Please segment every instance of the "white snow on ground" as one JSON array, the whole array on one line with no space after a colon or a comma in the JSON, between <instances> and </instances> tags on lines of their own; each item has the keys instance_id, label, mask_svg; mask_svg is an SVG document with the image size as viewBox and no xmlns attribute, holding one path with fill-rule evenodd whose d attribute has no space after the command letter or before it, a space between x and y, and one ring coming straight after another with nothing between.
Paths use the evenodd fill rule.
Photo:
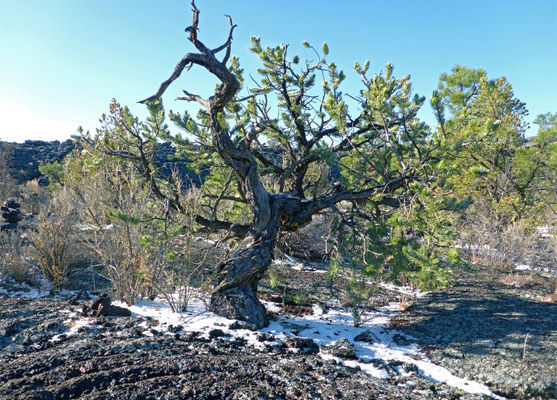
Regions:
<instances>
[{"instance_id":1,"label":"white snow on ground","mask_svg":"<svg viewBox=\"0 0 557 400\"><path fill-rule=\"evenodd\" d=\"M497 249L491 247L487 245L480 245L467 243L463 245L455 245L454 248L459 249L463 249L467 251L474 251L480 254L485 254L490 256L496 259L500 259L500 260L504 259L504 254Z\"/></svg>"},{"instance_id":2,"label":"white snow on ground","mask_svg":"<svg viewBox=\"0 0 557 400\"><path fill-rule=\"evenodd\" d=\"M554 238L556 237L555 232L557 229L556 227L547 225L545 226L541 226L536 228L537 231L540 236L544 238Z\"/></svg>"},{"instance_id":3,"label":"white snow on ground","mask_svg":"<svg viewBox=\"0 0 557 400\"><path fill-rule=\"evenodd\" d=\"M97 229L97 226L90 224L78 224L74 226L81 231L89 231ZM111 224L103 226L102 229L105 230L110 230L114 229L114 224L111 223Z\"/></svg>"},{"instance_id":4,"label":"white snow on ground","mask_svg":"<svg viewBox=\"0 0 557 400\"><path fill-rule=\"evenodd\" d=\"M47 297L51 295L50 284L45 281L41 276L38 283L39 287L33 286L28 285L30 284L24 283L10 282L10 290L0 286L0 296L18 297L27 298L38 298ZM56 297L65 298L74 293L65 289L61 289ZM0 277L0 283L1 281L1 275Z\"/></svg>"},{"instance_id":5,"label":"white snow on ground","mask_svg":"<svg viewBox=\"0 0 557 400\"><path fill-rule=\"evenodd\" d=\"M526 264L516 264L515 266L515 270L523 271L526 270L538 271L539 272L551 273L555 274L555 271L551 269L548 267L542 268L544 267L534 267L530 265Z\"/></svg>"},{"instance_id":6,"label":"white snow on ground","mask_svg":"<svg viewBox=\"0 0 557 400\"><path fill-rule=\"evenodd\" d=\"M25 284L18 284L13 284L12 289L15 289L9 291L2 287L0 287L0 295L4 295L12 297L37 298L49 295L48 292L40 292L38 288L33 288Z\"/></svg>"},{"instance_id":7,"label":"white snow on ground","mask_svg":"<svg viewBox=\"0 0 557 400\"><path fill-rule=\"evenodd\" d=\"M277 259L273 260L273 264L280 266L288 267L294 270L309 272L320 273L325 274L329 271L320 268L316 268L306 261L284 254L282 259Z\"/></svg>"},{"instance_id":8,"label":"white snow on ground","mask_svg":"<svg viewBox=\"0 0 557 400\"><path fill-rule=\"evenodd\" d=\"M5 296L27 298L31 299L36 298L42 298L49 297L51 294L50 290L44 290L45 283L43 279L41 286L43 289L31 286L26 283L11 283L11 290L9 291L2 287L0 287L0 296ZM67 313L69 319L64 322L70 326L70 330L61 334L57 335L50 339L51 342L57 342L61 340L62 336L74 336L83 330L94 329L101 329L102 326L94 324L92 319L87 318L75 319L76 313L66 310L60 310L61 313ZM62 289L54 298L67 298L72 296L75 292Z\"/></svg>"},{"instance_id":9,"label":"white snow on ground","mask_svg":"<svg viewBox=\"0 0 557 400\"><path fill-rule=\"evenodd\" d=\"M401 287L393 284L383 282L383 283L378 284L382 287L389 290L401 293L401 294L406 295L410 298L419 298L424 296L428 294L430 292L413 290L410 286Z\"/></svg>"},{"instance_id":10,"label":"white snow on ground","mask_svg":"<svg viewBox=\"0 0 557 400\"><path fill-rule=\"evenodd\" d=\"M471 393L484 394L497 399L505 399L496 395L485 385L454 376L450 371L433 363L422 353L417 345L400 346L393 342L393 335L401 335L411 339L402 333L388 328L389 319L398 311L399 304L395 303L363 316L365 323L360 327L353 327L353 318L347 310L333 308L325 309L315 306L313 315L300 317L286 316L271 322L268 327L255 332L245 329L229 329L234 321L218 316L207 310L204 302L193 298L188 307L188 311L180 314L172 313L169 307L162 301L142 301L129 308L134 316L155 319L160 323L153 328L167 334L169 326L182 326L180 333L197 331L207 336L212 329L220 329L232 338L241 337L254 346L264 346L257 338L260 332L269 333L281 341L293 336L311 338L320 346L333 344L338 339L345 338L353 342L359 360L345 360L334 358L339 362L351 367L359 366L364 372L379 378L389 378L388 373L369 362L373 360L395 360L415 365L422 376L431 381L442 383ZM372 343L354 341L355 337L368 329L376 340ZM271 309L277 305L266 302L266 307ZM330 359L335 357L323 354L321 358ZM146 325L145 335L152 335Z\"/></svg>"},{"instance_id":11,"label":"white snow on ground","mask_svg":"<svg viewBox=\"0 0 557 400\"><path fill-rule=\"evenodd\" d=\"M102 329L104 326L95 324L91 318L85 318L75 319L76 314L68 311L69 310L61 310L61 312L67 312L70 319L66 320L65 323L70 325L70 330L61 334L56 335L49 340L55 343L59 341L64 337L69 337L78 335L81 332L85 330L98 329Z\"/></svg>"}]
</instances>

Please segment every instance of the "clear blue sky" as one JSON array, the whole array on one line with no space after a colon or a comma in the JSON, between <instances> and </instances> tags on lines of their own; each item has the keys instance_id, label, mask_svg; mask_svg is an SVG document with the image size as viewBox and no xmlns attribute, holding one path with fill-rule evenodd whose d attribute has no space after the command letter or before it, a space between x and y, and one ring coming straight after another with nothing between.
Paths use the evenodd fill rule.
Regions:
<instances>
[{"instance_id":1,"label":"clear blue sky","mask_svg":"<svg viewBox=\"0 0 557 400\"><path fill-rule=\"evenodd\" d=\"M319 48L324 41L330 45L330 61L335 61L348 75L345 92L360 90L358 77L351 71L355 61L371 60L371 72L380 72L388 61L394 64L396 77L411 74L415 92L428 97L437 86L439 75L450 70L456 63L486 70L490 78L505 76L512 85L516 96L528 104L530 123L538 114L557 111L557 0L358 0L344 1L196 0L201 11L200 38L212 47L222 44L228 33L228 24L224 14L230 14L238 26L234 35L233 54L238 55L246 72L255 74L257 59L249 51L251 36L260 36L264 45L290 44L292 53L305 54L301 42L305 40ZM110 99L115 98L142 118L145 114L144 107L135 102L153 94L184 54L193 50L183 30L192 22L189 0L0 0L0 140L21 141L28 139L65 140L80 126L92 131L97 127L100 115L108 110ZM205 72L195 67L176 81L164 97L166 109L182 110L186 105L172 100L184 89L207 97L216 82ZM434 121L427 105L419 116L431 125ZM528 134L536 134L533 127Z\"/></svg>"}]
</instances>

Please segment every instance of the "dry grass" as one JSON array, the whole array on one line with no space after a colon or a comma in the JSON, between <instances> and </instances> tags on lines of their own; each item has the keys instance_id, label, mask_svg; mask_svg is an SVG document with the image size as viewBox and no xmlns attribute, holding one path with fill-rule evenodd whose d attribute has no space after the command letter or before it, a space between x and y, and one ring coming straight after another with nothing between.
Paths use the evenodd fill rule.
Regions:
<instances>
[{"instance_id":1,"label":"dry grass","mask_svg":"<svg viewBox=\"0 0 557 400\"><path fill-rule=\"evenodd\" d=\"M8 232L0 232L0 280L5 281L14 280L17 282L22 282L29 281L33 276L33 265L30 261L29 256L30 249L20 230Z\"/></svg>"},{"instance_id":2,"label":"dry grass","mask_svg":"<svg viewBox=\"0 0 557 400\"><path fill-rule=\"evenodd\" d=\"M48 190L44 187L40 186L37 179L27 182L21 186L20 191L20 195L22 199L22 212L36 214L40 213L42 207L49 202L50 198Z\"/></svg>"},{"instance_id":3,"label":"dry grass","mask_svg":"<svg viewBox=\"0 0 557 400\"><path fill-rule=\"evenodd\" d=\"M556 304L557 304L557 282L555 282L555 288L554 293L543 296L541 298L542 301L545 302Z\"/></svg>"},{"instance_id":4,"label":"dry grass","mask_svg":"<svg viewBox=\"0 0 557 400\"><path fill-rule=\"evenodd\" d=\"M532 283L533 279L530 275L526 275L517 273L513 273L505 275L501 279L501 283L508 285L517 287L521 288L526 286Z\"/></svg>"},{"instance_id":5,"label":"dry grass","mask_svg":"<svg viewBox=\"0 0 557 400\"><path fill-rule=\"evenodd\" d=\"M520 220L510 223L500 220L489 207L480 206L467 217L463 227L466 233L464 239L472 263L497 267L514 267L514 265L527 262L538 250L536 246L539 236L534 228L525 221Z\"/></svg>"},{"instance_id":6,"label":"dry grass","mask_svg":"<svg viewBox=\"0 0 557 400\"><path fill-rule=\"evenodd\" d=\"M32 246L31 258L39 267L43 277L57 288L63 287L71 265L79 252L77 241L77 232L76 223L78 219L74 201L68 192L62 190L51 202L43 206L39 213L37 229L28 234L29 240Z\"/></svg>"}]
</instances>

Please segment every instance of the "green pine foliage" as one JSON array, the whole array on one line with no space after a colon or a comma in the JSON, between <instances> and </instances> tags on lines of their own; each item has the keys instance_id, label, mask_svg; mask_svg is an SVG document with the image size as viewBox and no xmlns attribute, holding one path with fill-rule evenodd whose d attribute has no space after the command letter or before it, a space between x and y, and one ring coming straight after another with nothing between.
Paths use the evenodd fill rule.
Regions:
<instances>
[{"instance_id":1,"label":"green pine foliage","mask_svg":"<svg viewBox=\"0 0 557 400\"><path fill-rule=\"evenodd\" d=\"M348 76L330 59L330 48L324 43L320 50L303 41L304 50L312 55L305 60L283 44L273 47L262 46L260 38L253 37L251 50L261 61L253 87L248 87L238 58L232 57L229 66L243 88L218 116L218 122L239 149L250 149L250 162L257 163L263 188L271 195L288 194L304 205L315 205L315 213L327 215L332 222L326 240L330 281L344 275L348 282L347 291L353 300L355 313L372 293L368 284L387 280L403 283L409 280L426 291L449 286L455 270L466 265L455 245L467 228L461 222L478 210L474 204L486 204L502 224L531 217L532 221L556 204L555 182L557 129L556 114L538 116L539 134L531 139L524 138L526 109L505 78L489 79L485 71L456 65L450 73L441 74L438 88L430 99L438 124L433 129L417 118L426 98L413 92L410 76L396 77L392 63L387 64L381 73L370 74L371 62L355 63L353 75L363 83L358 93L345 94L342 87ZM154 281L157 273L168 283L178 276L166 268L185 254L168 245L188 231L190 243L201 219L205 228L230 229L223 238L232 242L243 239L232 227L248 227L254 220L246 187L219 154L205 108L196 113L169 111L169 119L180 132L172 132L166 124L162 101L148 102L149 117L143 123L114 100L108 114L101 117L102 127L94 137L83 133L83 149L64 164L41 167L54 185L71 187L81 201L83 218L102 235L106 225L119 226L125 234L112 240L128 252L119 274L128 274L121 298L132 303L136 297L163 291ZM196 195L183 202L183 183L159 174L152 160L159 142L172 142L178 155L189 158L189 168L203 178ZM307 215L303 221L281 220L283 230L295 231L312 220ZM98 253L106 264L117 265L111 255ZM186 101L211 102L186 92Z\"/></svg>"},{"instance_id":2,"label":"green pine foliage","mask_svg":"<svg viewBox=\"0 0 557 400\"><path fill-rule=\"evenodd\" d=\"M245 90L247 94L228 105L220 117L220 124L228 130L236 145L249 146L259 167L265 189L270 193L291 193L309 201L317 201L339 190L355 195L346 201L334 202L327 210L333 217L328 243L330 262L329 276L333 278L347 268L376 281L385 279L399 281L409 277L425 288L442 287L450 282L451 268L461 264L457 252L449 247L457 237L452 218L470 203L468 196L446 194L447 177L441 173L446 142L416 117L426 98L413 93L409 75L397 79L392 64L387 64L384 73L369 75L370 61L355 64L354 73L364 83L360 94L348 96L358 104L356 108L350 107L342 88L347 75L328 59L330 51L326 43L319 51L306 41L302 45L313 53L311 58L303 61L284 44L272 47L262 45L260 38L253 37L251 49L261 60L256 86ZM208 219L246 225L252 218L239 182L234 174L230 174L215 150L206 114L201 110L195 117L188 112L180 113L170 112L170 118L182 132L171 140L193 161L191 165L200 175L204 170L203 201ZM230 67L244 87L243 71L237 58L233 58ZM264 125L256 140L250 139L250 130L259 124Z\"/></svg>"},{"instance_id":3,"label":"green pine foliage","mask_svg":"<svg viewBox=\"0 0 557 400\"><path fill-rule=\"evenodd\" d=\"M438 117L437 135L443 141L447 154L445 163L447 184L459 195L470 195L476 200L486 198L500 217L511 220L522 217L528 212L527 208L533 206L533 199L529 196L531 188L517 167L525 155L522 149L526 142L524 135L526 124L523 119L527 114L526 105L516 98L511 86L504 77L492 80L488 79L485 71L481 69L471 69L458 65L453 68L452 74L441 74L439 90L434 92L431 103Z\"/></svg>"}]
</instances>

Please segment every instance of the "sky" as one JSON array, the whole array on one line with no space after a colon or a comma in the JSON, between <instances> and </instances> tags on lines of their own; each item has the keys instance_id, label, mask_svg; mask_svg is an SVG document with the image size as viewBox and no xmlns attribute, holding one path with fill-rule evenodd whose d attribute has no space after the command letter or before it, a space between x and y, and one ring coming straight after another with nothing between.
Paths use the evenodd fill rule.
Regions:
<instances>
[{"instance_id":1,"label":"sky","mask_svg":"<svg viewBox=\"0 0 557 400\"><path fill-rule=\"evenodd\" d=\"M379 73L389 61L394 65L396 78L410 74L415 93L429 97L438 84L439 76L457 64L486 69L489 79L505 76L513 87L516 97L525 102L530 112L526 122L532 123L537 115L557 111L557 0L357 0L345 1L197 0L196 5L201 10L199 38L210 47L216 47L226 40L229 28L225 14L230 15L238 26L234 32L232 53L238 56L246 74L256 76L258 58L249 51L252 36L259 36L263 45L289 44L289 51L303 58L307 54L300 42L307 41L318 49L326 41L330 49L329 60L335 62L347 75L344 93L357 93L361 88L360 80L353 70L354 62L371 61L371 73ZM80 126L93 133L100 125L98 121L114 97L140 118L146 117L145 107L136 102L155 93L160 83L168 78L183 55L194 50L183 29L191 24L191 4L185 0L0 0L0 140L22 142L26 140L67 140ZM194 67L172 85L163 98L167 110L182 111L188 106L183 102L174 102L183 89L208 98L217 81L199 67ZM418 116L430 125L436 124L430 107L426 104ZM532 126L526 135L535 135L538 127Z\"/></svg>"}]
</instances>

